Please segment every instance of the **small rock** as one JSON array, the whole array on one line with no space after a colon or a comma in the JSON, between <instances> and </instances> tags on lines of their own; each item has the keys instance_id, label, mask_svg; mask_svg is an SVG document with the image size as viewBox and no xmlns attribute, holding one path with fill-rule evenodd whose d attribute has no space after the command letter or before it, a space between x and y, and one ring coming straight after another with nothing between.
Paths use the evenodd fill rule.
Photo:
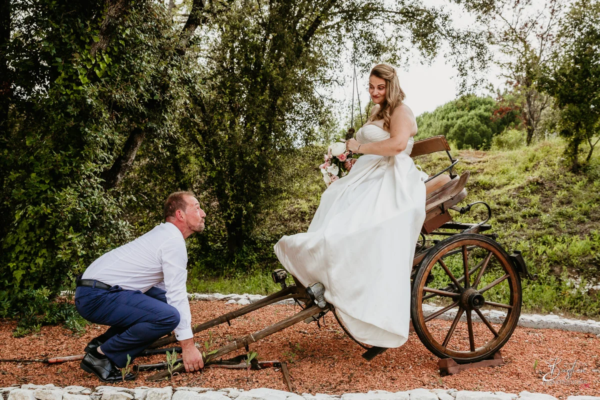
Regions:
<instances>
[{"instance_id":1,"label":"small rock","mask_svg":"<svg viewBox=\"0 0 600 400\"><path fill-rule=\"evenodd\" d=\"M192 391L198 393L203 393L213 391L215 390L213 388L193 387L180 387L175 389L177 391ZM222 391L224 390L219 390L219 392Z\"/></svg>"},{"instance_id":2,"label":"small rock","mask_svg":"<svg viewBox=\"0 0 600 400\"><path fill-rule=\"evenodd\" d=\"M237 304L242 305L248 305L250 304L250 300L246 298L244 298L237 301Z\"/></svg>"},{"instance_id":3,"label":"small rock","mask_svg":"<svg viewBox=\"0 0 600 400\"><path fill-rule=\"evenodd\" d=\"M43 389L39 389L35 390L34 395L35 398L39 400L62 400L63 396L63 391L59 389L50 390L50 389L45 388Z\"/></svg>"},{"instance_id":4,"label":"small rock","mask_svg":"<svg viewBox=\"0 0 600 400\"><path fill-rule=\"evenodd\" d=\"M303 393L302 396L304 399L309 400L331 400L335 398L335 397L325 394L318 393L314 395Z\"/></svg>"},{"instance_id":5,"label":"small rock","mask_svg":"<svg viewBox=\"0 0 600 400\"><path fill-rule=\"evenodd\" d=\"M570 396L566 399L569 400L600 400L600 397L588 396Z\"/></svg>"},{"instance_id":6,"label":"small rock","mask_svg":"<svg viewBox=\"0 0 600 400\"><path fill-rule=\"evenodd\" d=\"M545 394L537 393L531 393L527 391L522 391L519 395L519 400L557 400L557 398L553 396Z\"/></svg>"},{"instance_id":7,"label":"small rock","mask_svg":"<svg viewBox=\"0 0 600 400\"><path fill-rule=\"evenodd\" d=\"M91 389L81 386L68 386L63 389L64 392L72 394L79 394L88 395L92 393Z\"/></svg>"},{"instance_id":8,"label":"small rock","mask_svg":"<svg viewBox=\"0 0 600 400\"><path fill-rule=\"evenodd\" d=\"M409 390L410 400L438 400L438 396L426 389L420 389L415 389L410 391Z\"/></svg>"},{"instance_id":9,"label":"small rock","mask_svg":"<svg viewBox=\"0 0 600 400\"><path fill-rule=\"evenodd\" d=\"M132 400L134 399L134 395L126 392L124 391L105 391L102 395L101 400Z\"/></svg>"},{"instance_id":10,"label":"small rock","mask_svg":"<svg viewBox=\"0 0 600 400\"><path fill-rule=\"evenodd\" d=\"M291 392L287 392L278 390L263 388L259 388L257 389L253 389L247 392L242 393L236 400L286 400L290 393Z\"/></svg>"},{"instance_id":11,"label":"small rock","mask_svg":"<svg viewBox=\"0 0 600 400\"><path fill-rule=\"evenodd\" d=\"M494 393L499 396L504 400L513 400L517 399L518 395L512 393L496 392Z\"/></svg>"},{"instance_id":12,"label":"small rock","mask_svg":"<svg viewBox=\"0 0 600 400\"><path fill-rule=\"evenodd\" d=\"M225 389L221 389L217 392L222 392L227 393L228 397L231 399L236 399L242 394L243 390L231 388L223 388Z\"/></svg>"},{"instance_id":13,"label":"small rock","mask_svg":"<svg viewBox=\"0 0 600 400\"><path fill-rule=\"evenodd\" d=\"M172 400L230 400L230 398L223 393L211 391L205 392L201 392L180 390L176 392L173 396Z\"/></svg>"},{"instance_id":14,"label":"small rock","mask_svg":"<svg viewBox=\"0 0 600 400\"><path fill-rule=\"evenodd\" d=\"M8 400L35 400L34 394L34 390L20 389L16 389L9 392Z\"/></svg>"},{"instance_id":15,"label":"small rock","mask_svg":"<svg viewBox=\"0 0 600 400\"><path fill-rule=\"evenodd\" d=\"M490 392L472 391L458 391L456 394L456 400L507 400L506 398L495 394Z\"/></svg>"},{"instance_id":16,"label":"small rock","mask_svg":"<svg viewBox=\"0 0 600 400\"><path fill-rule=\"evenodd\" d=\"M90 396L89 395L75 394L68 393L64 393L63 396L63 400L90 400Z\"/></svg>"},{"instance_id":17,"label":"small rock","mask_svg":"<svg viewBox=\"0 0 600 400\"><path fill-rule=\"evenodd\" d=\"M439 389L432 389L431 391L437 395L439 400L454 400L454 398L453 396L449 394L447 390Z\"/></svg>"},{"instance_id":18,"label":"small rock","mask_svg":"<svg viewBox=\"0 0 600 400\"><path fill-rule=\"evenodd\" d=\"M21 387L22 389L33 390L37 390L41 389L50 390L57 389L57 387L56 386L52 384L42 385L28 384L26 384Z\"/></svg>"},{"instance_id":19,"label":"small rock","mask_svg":"<svg viewBox=\"0 0 600 400\"><path fill-rule=\"evenodd\" d=\"M148 390L146 396L146 400L171 400L171 398L173 394L173 389L170 385L166 387L162 388L153 388Z\"/></svg>"}]
</instances>

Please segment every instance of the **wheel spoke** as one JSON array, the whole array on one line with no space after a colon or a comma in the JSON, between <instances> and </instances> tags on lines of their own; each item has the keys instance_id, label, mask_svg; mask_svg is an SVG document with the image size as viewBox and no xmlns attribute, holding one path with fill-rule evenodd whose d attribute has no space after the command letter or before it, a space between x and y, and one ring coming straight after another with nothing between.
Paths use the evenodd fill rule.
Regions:
<instances>
[{"instance_id":1,"label":"wheel spoke","mask_svg":"<svg viewBox=\"0 0 600 400\"><path fill-rule=\"evenodd\" d=\"M479 293L483 293L488 290L505 280L511 276L508 274L505 275L495 280L491 283L480 290L479 289Z\"/></svg>"},{"instance_id":2,"label":"wheel spoke","mask_svg":"<svg viewBox=\"0 0 600 400\"><path fill-rule=\"evenodd\" d=\"M473 352L475 351L475 346L473 329L473 325L471 315L471 310L467 310L466 316L467 316L468 331L469 337L470 351Z\"/></svg>"},{"instance_id":3,"label":"wheel spoke","mask_svg":"<svg viewBox=\"0 0 600 400\"><path fill-rule=\"evenodd\" d=\"M459 302L457 301L450 305L443 308L431 314L424 318L424 321L425 323L433 319L446 312L452 308L458 305Z\"/></svg>"},{"instance_id":4,"label":"wheel spoke","mask_svg":"<svg viewBox=\"0 0 600 400\"><path fill-rule=\"evenodd\" d=\"M463 288L443 261L440 259L438 261L446 273L450 278L457 288L462 292Z\"/></svg>"},{"instance_id":5,"label":"wheel spoke","mask_svg":"<svg viewBox=\"0 0 600 400\"><path fill-rule=\"evenodd\" d=\"M484 305L488 305L498 307L509 309L510 309L514 308L510 305L499 303L492 302L488 301L486 301L485 300Z\"/></svg>"},{"instance_id":6,"label":"wheel spoke","mask_svg":"<svg viewBox=\"0 0 600 400\"><path fill-rule=\"evenodd\" d=\"M470 277L468 265L468 256L467 247L465 244L463 247L462 245L463 264L464 268L465 288L469 288L470 286Z\"/></svg>"},{"instance_id":7,"label":"wheel spoke","mask_svg":"<svg viewBox=\"0 0 600 400\"><path fill-rule=\"evenodd\" d=\"M460 306L459 309L455 318L454 319L452 324L443 342L442 347L446 348L455 329L462 316L464 309Z\"/></svg>"},{"instance_id":8,"label":"wheel spoke","mask_svg":"<svg viewBox=\"0 0 600 400\"><path fill-rule=\"evenodd\" d=\"M475 309L475 311L479 317L490 330L494 335L496 337L500 336L499 335L494 328L481 312L479 309Z\"/></svg>"},{"instance_id":9,"label":"wheel spoke","mask_svg":"<svg viewBox=\"0 0 600 400\"><path fill-rule=\"evenodd\" d=\"M455 298L456 297L460 297L460 294L432 288L426 287L424 287L423 290L425 292L435 293L432 297L436 295Z\"/></svg>"},{"instance_id":10,"label":"wheel spoke","mask_svg":"<svg viewBox=\"0 0 600 400\"><path fill-rule=\"evenodd\" d=\"M473 286L476 290L485 271L493 253L490 251L483 262L483 264L473 284Z\"/></svg>"}]
</instances>

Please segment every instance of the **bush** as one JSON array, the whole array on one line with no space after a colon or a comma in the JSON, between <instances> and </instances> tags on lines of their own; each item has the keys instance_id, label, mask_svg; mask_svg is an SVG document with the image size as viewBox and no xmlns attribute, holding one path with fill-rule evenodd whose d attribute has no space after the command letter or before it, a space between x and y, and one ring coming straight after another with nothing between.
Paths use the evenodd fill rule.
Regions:
<instances>
[{"instance_id":1,"label":"bush","mask_svg":"<svg viewBox=\"0 0 600 400\"><path fill-rule=\"evenodd\" d=\"M443 135L459 149L489 149L492 144L493 137L501 133L508 127L518 124L518 110L504 107L490 97L480 97L473 95L465 95L456 100L446 103L430 113L425 113L416 118L419 129L418 140L438 135Z\"/></svg>"},{"instance_id":2,"label":"bush","mask_svg":"<svg viewBox=\"0 0 600 400\"><path fill-rule=\"evenodd\" d=\"M498 135L493 137L491 150L515 150L521 147L525 144L525 132L515 129L509 129Z\"/></svg>"}]
</instances>

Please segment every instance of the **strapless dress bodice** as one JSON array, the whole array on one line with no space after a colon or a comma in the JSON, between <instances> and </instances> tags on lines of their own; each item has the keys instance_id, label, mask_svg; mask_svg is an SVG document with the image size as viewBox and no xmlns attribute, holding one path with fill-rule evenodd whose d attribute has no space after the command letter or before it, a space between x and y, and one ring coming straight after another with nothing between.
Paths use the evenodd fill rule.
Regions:
<instances>
[{"instance_id":1,"label":"strapless dress bodice","mask_svg":"<svg viewBox=\"0 0 600 400\"><path fill-rule=\"evenodd\" d=\"M390 138L390 133L386 131L378 126L374 124L367 124L362 127L356 132L356 140L361 144L371 143L380 141L385 140ZM414 142L414 138L412 136L408 141L406 149L402 153L410 155L413 147Z\"/></svg>"}]
</instances>

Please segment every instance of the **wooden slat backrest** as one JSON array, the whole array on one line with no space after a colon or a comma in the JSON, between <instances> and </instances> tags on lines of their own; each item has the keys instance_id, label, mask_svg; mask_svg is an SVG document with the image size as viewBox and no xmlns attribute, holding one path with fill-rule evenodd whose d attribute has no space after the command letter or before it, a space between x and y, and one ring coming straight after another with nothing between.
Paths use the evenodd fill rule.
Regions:
<instances>
[{"instance_id":1,"label":"wooden slat backrest","mask_svg":"<svg viewBox=\"0 0 600 400\"><path fill-rule=\"evenodd\" d=\"M415 142L411 153L411 157L416 157L441 151L450 151L450 147L444 136L440 135Z\"/></svg>"}]
</instances>

